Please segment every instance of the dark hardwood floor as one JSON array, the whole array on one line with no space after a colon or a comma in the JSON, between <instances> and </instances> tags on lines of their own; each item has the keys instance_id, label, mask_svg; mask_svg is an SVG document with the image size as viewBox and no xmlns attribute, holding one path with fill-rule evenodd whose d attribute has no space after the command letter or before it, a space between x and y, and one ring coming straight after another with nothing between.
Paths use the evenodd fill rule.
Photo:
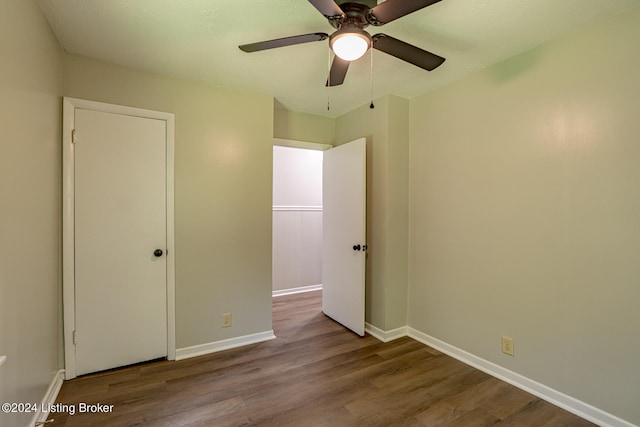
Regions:
<instances>
[{"instance_id":1,"label":"dark hardwood floor","mask_svg":"<svg viewBox=\"0 0 640 427\"><path fill-rule=\"evenodd\" d=\"M361 338L324 316L321 311L320 291L274 298L273 309L275 340L175 362L157 361L78 378L64 383L56 402L76 408L75 416L64 412L50 414L55 421L46 426L240 426L244 425L287 426L586 426L594 425L582 419L409 338L383 343L370 336ZM112 411L105 413L78 413L79 403L113 405Z\"/></svg>"}]
</instances>

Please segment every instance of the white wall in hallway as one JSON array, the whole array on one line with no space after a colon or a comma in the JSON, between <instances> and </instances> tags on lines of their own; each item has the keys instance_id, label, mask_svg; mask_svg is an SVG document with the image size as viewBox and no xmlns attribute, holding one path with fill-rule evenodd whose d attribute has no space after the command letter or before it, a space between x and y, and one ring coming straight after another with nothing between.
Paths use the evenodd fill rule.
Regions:
<instances>
[{"instance_id":1,"label":"white wall in hallway","mask_svg":"<svg viewBox=\"0 0 640 427\"><path fill-rule=\"evenodd\" d=\"M322 151L288 147L274 146L273 161L273 275L273 291L316 285L321 284L321 275L322 259L321 255L322 239Z\"/></svg>"},{"instance_id":2,"label":"white wall in hallway","mask_svg":"<svg viewBox=\"0 0 640 427\"><path fill-rule=\"evenodd\" d=\"M273 206L322 207L322 151L290 147L274 146L273 159Z\"/></svg>"}]
</instances>

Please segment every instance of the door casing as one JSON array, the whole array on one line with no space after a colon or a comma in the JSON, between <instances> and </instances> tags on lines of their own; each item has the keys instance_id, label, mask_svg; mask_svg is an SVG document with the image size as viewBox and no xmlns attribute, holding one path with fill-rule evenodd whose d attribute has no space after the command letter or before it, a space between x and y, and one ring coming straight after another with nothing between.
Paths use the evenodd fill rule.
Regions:
<instances>
[{"instance_id":1,"label":"door casing","mask_svg":"<svg viewBox=\"0 0 640 427\"><path fill-rule=\"evenodd\" d=\"M166 180L167 248L166 270L167 298L167 358L175 361L175 273L174 228L174 144L175 118L174 114L66 97L63 100L63 188L62 192L63 204L63 257L62 261L63 281L63 303L65 379L76 378L76 360L74 336L76 318L75 307L75 261L73 255L75 251L75 219L74 206L75 202L74 169L74 146L75 110L82 109L162 120L166 121Z\"/></svg>"}]
</instances>

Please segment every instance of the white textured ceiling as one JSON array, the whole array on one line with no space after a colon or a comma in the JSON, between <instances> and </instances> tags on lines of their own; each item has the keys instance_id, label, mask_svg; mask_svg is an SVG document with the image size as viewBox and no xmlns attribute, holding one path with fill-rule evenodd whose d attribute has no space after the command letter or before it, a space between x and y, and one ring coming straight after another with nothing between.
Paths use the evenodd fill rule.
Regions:
<instances>
[{"instance_id":1,"label":"white textured ceiling","mask_svg":"<svg viewBox=\"0 0 640 427\"><path fill-rule=\"evenodd\" d=\"M325 85L329 62L328 41L322 41L252 53L240 52L238 45L270 39L314 32L332 33L333 29L322 15L306 0L38 0L62 46L66 51L161 74L197 80L214 85L272 95L280 107L302 112L335 117L369 102L371 95L370 58L369 54L352 64L343 85L331 88L329 94ZM431 73L378 51L373 54L374 98L390 93L409 98L416 96L586 25L640 4L640 0L444 0L383 26L368 29L373 33L383 32L446 58L446 62ZM326 111L329 96L331 109Z\"/></svg>"}]
</instances>

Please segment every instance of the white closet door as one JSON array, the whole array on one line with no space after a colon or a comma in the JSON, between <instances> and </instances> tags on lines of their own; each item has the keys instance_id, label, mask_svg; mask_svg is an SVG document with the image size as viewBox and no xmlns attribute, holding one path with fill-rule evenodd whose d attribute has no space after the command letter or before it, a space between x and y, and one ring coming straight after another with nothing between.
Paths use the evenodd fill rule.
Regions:
<instances>
[{"instance_id":1,"label":"white closet door","mask_svg":"<svg viewBox=\"0 0 640 427\"><path fill-rule=\"evenodd\" d=\"M75 109L76 142L75 147L75 252L76 374L80 375L167 356L167 288L166 265L167 227L166 192L166 121L83 109Z\"/></svg>"}]
</instances>

